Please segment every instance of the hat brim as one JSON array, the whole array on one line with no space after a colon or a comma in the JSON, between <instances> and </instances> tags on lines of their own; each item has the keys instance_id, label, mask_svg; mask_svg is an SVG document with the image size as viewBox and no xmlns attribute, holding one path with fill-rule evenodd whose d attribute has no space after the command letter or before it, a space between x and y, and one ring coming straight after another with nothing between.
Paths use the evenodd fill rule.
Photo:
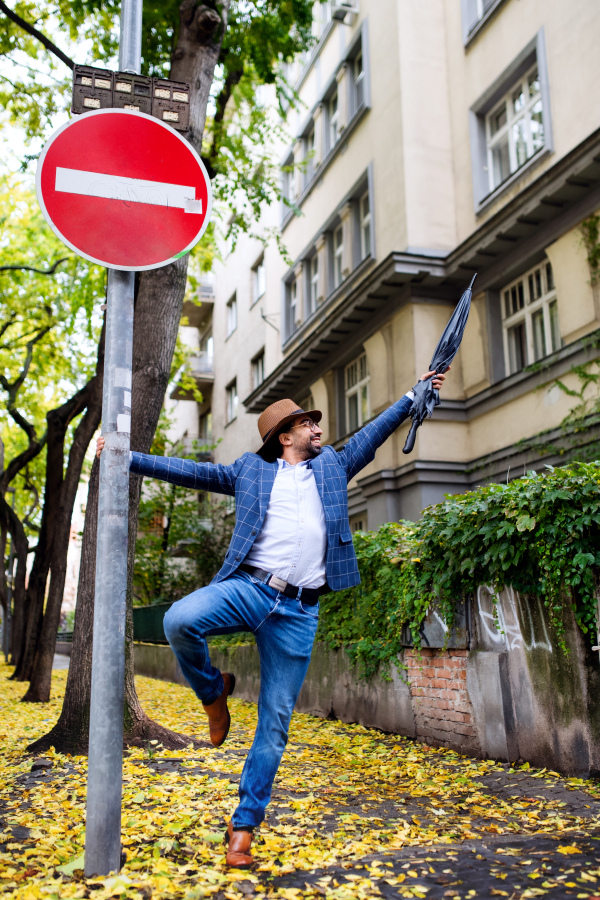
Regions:
<instances>
[{"instance_id":1,"label":"hat brim","mask_svg":"<svg viewBox=\"0 0 600 900\"><path fill-rule=\"evenodd\" d=\"M271 447L287 424L300 417L310 418L318 424L321 420L322 416L322 412L318 410L311 410L305 411L301 411L285 417L272 429L272 433L264 440L262 445L257 451L258 455L262 455L264 451Z\"/></svg>"}]
</instances>

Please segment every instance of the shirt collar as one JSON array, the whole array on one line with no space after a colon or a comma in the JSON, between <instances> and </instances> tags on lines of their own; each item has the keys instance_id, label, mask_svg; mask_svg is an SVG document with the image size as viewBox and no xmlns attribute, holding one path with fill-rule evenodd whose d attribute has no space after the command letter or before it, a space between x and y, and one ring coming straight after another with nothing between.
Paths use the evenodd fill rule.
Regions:
<instances>
[{"instance_id":1,"label":"shirt collar","mask_svg":"<svg viewBox=\"0 0 600 900\"><path fill-rule=\"evenodd\" d=\"M299 463L295 466L291 466L288 462L279 457L277 460L278 466L278 472L285 468L310 467L310 460L306 460Z\"/></svg>"}]
</instances>

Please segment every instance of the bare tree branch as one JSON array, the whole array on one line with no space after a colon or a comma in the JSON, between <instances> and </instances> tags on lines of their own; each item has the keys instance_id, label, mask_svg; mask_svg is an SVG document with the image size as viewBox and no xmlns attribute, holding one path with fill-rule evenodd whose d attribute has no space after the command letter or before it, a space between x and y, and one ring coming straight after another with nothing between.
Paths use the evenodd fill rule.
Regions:
<instances>
[{"instance_id":1,"label":"bare tree branch","mask_svg":"<svg viewBox=\"0 0 600 900\"><path fill-rule=\"evenodd\" d=\"M57 268L62 262L67 261L70 257L65 257L56 261L49 269L45 270L30 266L24 265L0 265L0 272L5 271L28 271L47 276L54 274ZM1 0L0 1L0 7L2 4Z\"/></svg>"},{"instance_id":2,"label":"bare tree branch","mask_svg":"<svg viewBox=\"0 0 600 900\"><path fill-rule=\"evenodd\" d=\"M207 159L210 165L213 170L220 147L218 136L225 114L226 107L234 89L240 81L243 75L243 67L238 69L233 69L228 72L222 88L216 99L216 111L213 119L212 138L210 148Z\"/></svg>"},{"instance_id":3,"label":"bare tree branch","mask_svg":"<svg viewBox=\"0 0 600 900\"><path fill-rule=\"evenodd\" d=\"M24 30L39 41L49 51L53 54L72 70L74 69L75 63L65 54L48 38L36 28L27 22L0 0L0 9L7 17Z\"/></svg>"}]
</instances>

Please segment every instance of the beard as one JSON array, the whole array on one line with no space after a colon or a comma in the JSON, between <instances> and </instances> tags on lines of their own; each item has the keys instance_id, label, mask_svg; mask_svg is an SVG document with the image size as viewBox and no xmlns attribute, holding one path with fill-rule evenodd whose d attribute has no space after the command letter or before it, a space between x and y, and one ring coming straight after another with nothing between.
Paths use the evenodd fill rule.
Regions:
<instances>
[{"instance_id":1,"label":"beard","mask_svg":"<svg viewBox=\"0 0 600 900\"><path fill-rule=\"evenodd\" d=\"M316 445L310 436L307 441L304 449L305 453L305 459L310 459L315 458L322 453L322 447Z\"/></svg>"}]
</instances>

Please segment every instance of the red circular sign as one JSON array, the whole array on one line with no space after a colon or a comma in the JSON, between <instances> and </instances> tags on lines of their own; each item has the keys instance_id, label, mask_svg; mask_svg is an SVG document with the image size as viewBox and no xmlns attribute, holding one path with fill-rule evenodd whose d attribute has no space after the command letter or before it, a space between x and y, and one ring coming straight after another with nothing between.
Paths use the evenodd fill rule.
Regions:
<instances>
[{"instance_id":1,"label":"red circular sign","mask_svg":"<svg viewBox=\"0 0 600 900\"><path fill-rule=\"evenodd\" d=\"M54 133L41 153L36 175L37 196L43 213L50 226L60 239L78 254L95 263L122 270L148 270L166 265L187 252L198 242L207 227L212 207L212 194L209 177L199 156L189 143L168 125L146 114L128 110L104 109L87 113L63 126Z\"/></svg>"}]
</instances>

